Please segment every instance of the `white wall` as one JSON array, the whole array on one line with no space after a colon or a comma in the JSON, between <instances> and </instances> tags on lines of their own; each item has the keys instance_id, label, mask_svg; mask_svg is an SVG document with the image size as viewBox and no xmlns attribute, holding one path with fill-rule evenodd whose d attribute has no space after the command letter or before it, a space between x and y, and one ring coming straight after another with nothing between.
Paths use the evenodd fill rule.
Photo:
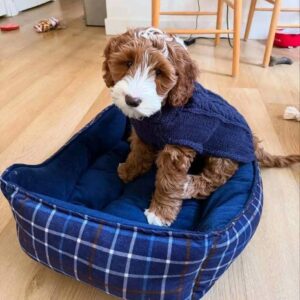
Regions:
<instances>
[{"instance_id":1,"label":"white wall","mask_svg":"<svg viewBox=\"0 0 300 300\"><path fill-rule=\"evenodd\" d=\"M18 14L21 11L31 8L50 1L55 1L53 0L0 0L0 16L5 16L3 15L10 16L14 16Z\"/></svg>"},{"instance_id":2,"label":"white wall","mask_svg":"<svg viewBox=\"0 0 300 300\"><path fill-rule=\"evenodd\" d=\"M6 8L4 4L4 0L0 0L0 16L2 16L6 15Z\"/></svg>"},{"instance_id":3,"label":"white wall","mask_svg":"<svg viewBox=\"0 0 300 300\"><path fill-rule=\"evenodd\" d=\"M110 35L124 32L128 28L151 25L151 0L107 0L107 18L105 21L106 29L106 33ZM263 39L267 36L271 13L267 12L256 12L251 31L250 38ZM160 16L161 23L160 28L174 27L179 28L194 28L196 16L189 17L183 16ZM183 10L197 10L197 0L161 0L161 10L172 10L176 11ZM198 28L215 28L215 16L199 16L198 23ZM216 11L217 0L200 0L201 10L212 11ZM281 20L283 23L300 22L298 13L281 13ZM243 0L243 23L242 36L243 34L250 4L250 0ZM283 0L283 7L299 7L299 0ZM262 0L258 0L258 7L269 7L268 3ZM225 28L226 14L225 16L226 8L225 6L223 19ZM229 24L232 24L231 8L230 10Z\"/></svg>"}]
</instances>

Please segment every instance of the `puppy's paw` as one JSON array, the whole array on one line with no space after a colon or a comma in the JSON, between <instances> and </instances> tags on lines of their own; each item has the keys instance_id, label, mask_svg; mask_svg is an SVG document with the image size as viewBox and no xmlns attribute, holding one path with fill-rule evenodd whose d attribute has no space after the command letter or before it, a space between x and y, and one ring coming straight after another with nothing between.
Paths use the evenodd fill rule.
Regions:
<instances>
[{"instance_id":1,"label":"puppy's paw","mask_svg":"<svg viewBox=\"0 0 300 300\"><path fill-rule=\"evenodd\" d=\"M165 219L160 216L159 216L152 211L149 211L149 209L146 209L144 213L147 219L149 224L153 225L162 226L170 226L172 222Z\"/></svg>"},{"instance_id":2,"label":"puppy's paw","mask_svg":"<svg viewBox=\"0 0 300 300\"><path fill-rule=\"evenodd\" d=\"M126 162L124 163L120 163L117 170L119 178L125 183L127 183L133 180L135 176L134 175L132 171L132 169Z\"/></svg>"}]
</instances>

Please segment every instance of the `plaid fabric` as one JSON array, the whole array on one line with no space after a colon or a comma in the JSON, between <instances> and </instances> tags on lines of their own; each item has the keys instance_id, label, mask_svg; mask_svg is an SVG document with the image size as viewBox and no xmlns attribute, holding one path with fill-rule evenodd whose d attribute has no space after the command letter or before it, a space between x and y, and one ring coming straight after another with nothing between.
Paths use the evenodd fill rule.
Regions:
<instances>
[{"instance_id":1,"label":"plaid fabric","mask_svg":"<svg viewBox=\"0 0 300 300\"><path fill-rule=\"evenodd\" d=\"M16 221L17 232L21 247L30 257L54 270L97 287L108 293L124 299L140 300L149 299L165 300L200 299L212 287L214 283L246 246L254 233L260 218L262 207L262 188L260 176L257 174L252 194L243 212L226 228L222 230L205 234L197 232L171 231L163 229L155 230L110 222L73 212L48 203L44 199L39 199L20 188L6 182L0 178L2 190L8 199Z\"/></svg>"}]
</instances>

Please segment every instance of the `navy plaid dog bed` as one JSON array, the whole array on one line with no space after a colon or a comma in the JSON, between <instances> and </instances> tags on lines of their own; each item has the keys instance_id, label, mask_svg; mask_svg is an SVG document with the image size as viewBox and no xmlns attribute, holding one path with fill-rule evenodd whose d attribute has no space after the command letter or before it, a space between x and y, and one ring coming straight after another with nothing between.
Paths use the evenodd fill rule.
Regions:
<instances>
[{"instance_id":1,"label":"navy plaid dog bed","mask_svg":"<svg viewBox=\"0 0 300 300\"><path fill-rule=\"evenodd\" d=\"M124 185L119 179L116 172L117 165L125 159L128 152L127 136L130 130L129 123L116 107L111 106L98 116L52 157L40 165L32 166L17 164L7 169L1 177L1 190L9 201L16 223L18 239L22 248L30 257L54 270L97 287L108 293L124 299L141 300L145 299L162 300L200 299L213 285L245 247L256 230L262 210L262 186L258 168L256 163L241 165L235 176L205 201L186 200L176 222L169 228L162 228L147 224L143 211L148 207L154 187L155 168L131 183Z\"/></svg>"}]
</instances>

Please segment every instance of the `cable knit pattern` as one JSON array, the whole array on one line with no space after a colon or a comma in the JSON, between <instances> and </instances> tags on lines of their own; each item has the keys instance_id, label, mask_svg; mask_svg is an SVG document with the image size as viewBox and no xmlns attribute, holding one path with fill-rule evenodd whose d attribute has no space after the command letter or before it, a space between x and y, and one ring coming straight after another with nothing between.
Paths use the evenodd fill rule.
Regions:
<instances>
[{"instance_id":1,"label":"cable knit pattern","mask_svg":"<svg viewBox=\"0 0 300 300\"><path fill-rule=\"evenodd\" d=\"M161 111L150 117L139 120L131 119L131 123L142 141L153 146L159 150L163 148L166 144L179 145L189 147L195 150L198 154L228 158L243 163L247 163L255 160L252 131L251 131L243 116L233 107L220 96L206 89L198 83L195 83L195 89L193 95L185 106L176 108L168 105L164 106Z\"/></svg>"}]
</instances>

